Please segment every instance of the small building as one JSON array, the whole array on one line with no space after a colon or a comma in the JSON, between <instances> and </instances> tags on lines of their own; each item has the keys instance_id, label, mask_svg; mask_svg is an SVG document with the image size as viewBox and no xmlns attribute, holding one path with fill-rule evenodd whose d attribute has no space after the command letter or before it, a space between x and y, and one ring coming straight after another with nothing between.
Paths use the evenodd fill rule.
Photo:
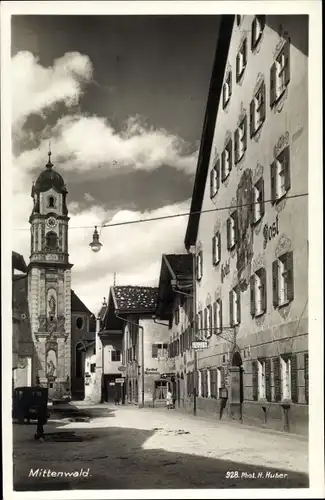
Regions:
<instances>
[{"instance_id":1,"label":"small building","mask_svg":"<svg viewBox=\"0 0 325 500\"><path fill-rule=\"evenodd\" d=\"M113 393L113 380L125 378L121 395L129 404L148 405L161 404L165 399L169 380L174 377L174 364L172 360L168 361L168 321L163 317L160 323L152 316L155 316L158 293L158 288L139 286L113 286L110 290L107 310L103 322L103 326L98 335L106 349L103 360L100 359L102 354L97 355L97 360L104 368L104 378L106 385L103 396L109 399L109 394ZM115 395L119 386L115 385ZM113 374L114 362L116 367ZM119 361L115 361L118 357Z\"/></svg>"},{"instance_id":2,"label":"small building","mask_svg":"<svg viewBox=\"0 0 325 500\"><path fill-rule=\"evenodd\" d=\"M193 329L193 256L190 254L164 254L162 257L157 300L156 313L157 317L168 317L168 335L169 339L168 354L170 361L174 363L175 367L175 382L173 386L174 397L176 406L184 410L186 406L191 406L193 398L193 387L185 382L188 376L188 370L193 368L193 352L191 348Z\"/></svg>"}]
</instances>

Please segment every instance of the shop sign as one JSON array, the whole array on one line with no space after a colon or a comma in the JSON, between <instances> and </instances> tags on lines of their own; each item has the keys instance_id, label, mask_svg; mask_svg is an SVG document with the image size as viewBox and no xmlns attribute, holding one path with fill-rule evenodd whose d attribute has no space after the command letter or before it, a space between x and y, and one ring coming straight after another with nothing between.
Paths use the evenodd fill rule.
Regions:
<instances>
[{"instance_id":1,"label":"shop sign","mask_svg":"<svg viewBox=\"0 0 325 500\"><path fill-rule=\"evenodd\" d=\"M208 342L206 341L193 341L192 344L192 349L206 349L208 346Z\"/></svg>"},{"instance_id":2,"label":"shop sign","mask_svg":"<svg viewBox=\"0 0 325 500\"><path fill-rule=\"evenodd\" d=\"M157 374L158 372L158 368L146 368L145 370L145 374L149 375L150 374Z\"/></svg>"},{"instance_id":3,"label":"shop sign","mask_svg":"<svg viewBox=\"0 0 325 500\"><path fill-rule=\"evenodd\" d=\"M119 383L122 384L124 383L124 378L116 378L115 381L115 383Z\"/></svg>"}]
</instances>

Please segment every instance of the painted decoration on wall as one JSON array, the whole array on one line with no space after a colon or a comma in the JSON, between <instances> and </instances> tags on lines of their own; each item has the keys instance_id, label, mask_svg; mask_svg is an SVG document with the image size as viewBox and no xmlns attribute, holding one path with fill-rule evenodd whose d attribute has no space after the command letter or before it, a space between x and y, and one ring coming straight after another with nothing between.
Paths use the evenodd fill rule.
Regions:
<instances>
[{"instance_id":1,"label":"painted decoration on wall","mask_svg":"<svg viewBox=\"0 0 325 500\"><path fill-rule=\"evenodd\" d=\"M246 169L243 173L237 189L237 212L238 216L237 223L237 270L238 282L243 285L248 285L251 272L251 263L253 256L253 232L251 224L251 204L252 182L252 173L250 169Z\"/></svg>"}]
</instances>

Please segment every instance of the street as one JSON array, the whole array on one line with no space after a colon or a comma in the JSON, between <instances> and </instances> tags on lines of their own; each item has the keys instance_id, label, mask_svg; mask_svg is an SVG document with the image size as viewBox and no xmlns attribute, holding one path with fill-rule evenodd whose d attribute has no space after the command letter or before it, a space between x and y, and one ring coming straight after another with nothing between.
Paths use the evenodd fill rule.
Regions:
<instances>
[{"instance_id":1,"label":"street","mask_svg":"<svg viewBox=\"0 0 325 500\"><path fill-rule=\"evenodd\" d=\"M102 405L87 406L82 402L52 409L51 418L45 428L45 442L34 441L35 425L14 425L14 489L18 491L74 489L113 489L222 488L259 488L308 487L308 441L303 437L200 418L163 408L155 409L126 406Z\"/></svg>"}]
</instances>

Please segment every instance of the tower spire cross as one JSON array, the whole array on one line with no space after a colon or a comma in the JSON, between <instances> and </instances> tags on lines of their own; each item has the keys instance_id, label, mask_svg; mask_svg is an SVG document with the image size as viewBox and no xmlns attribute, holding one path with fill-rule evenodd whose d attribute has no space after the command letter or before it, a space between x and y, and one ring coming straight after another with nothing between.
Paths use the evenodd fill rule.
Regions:
<instances>
[{"instance_id":1,"label":"tower spire cross","mask_svg":"<svg viewBox=\"0 0 325 500\"><path fill-rule=\"evenodd\" d=\"M49 159L47 164L46 166L51 169L53 166L52 162L51 161L51 154L52 156L51 149L51 141L49 141L49 150L48 155Z\"/></svg>"}]
</instances>

